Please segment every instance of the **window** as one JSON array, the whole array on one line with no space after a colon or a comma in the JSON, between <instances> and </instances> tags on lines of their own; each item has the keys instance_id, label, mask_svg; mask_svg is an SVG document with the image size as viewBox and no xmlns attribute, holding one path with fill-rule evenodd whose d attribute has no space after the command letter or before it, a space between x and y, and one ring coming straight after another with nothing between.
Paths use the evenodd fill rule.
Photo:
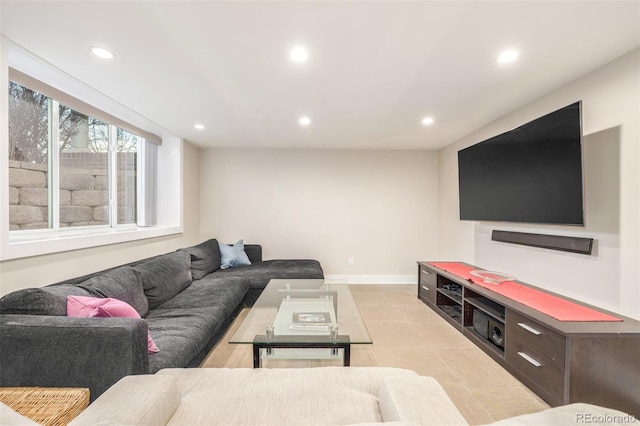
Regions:
<instances>
[{"instance_id":1,"label":"window","mask_svg":"<svg viewBox=\"0 0 640 426\"><path fill-rule=\"evenodd\" d=\"M10 230L29 229L40 229L49 227L49 183L48 179L49 171L49 144L50 122L49 118L50 100L45 96L15 83L9 82L9 204Z\"/></svg>"},{"instance_id":2,"label":"window","mask_svg":"<svg viewBox=\"0 0 640 426\"><path fill-rule=\"evenodd\" d=\"M0 43L0 53L8 58L8 73L0 73L1 97L5 105L0 111L2 134L0 141L1 193L8 195L0 198L0 261L37 256L179 234L183 232L182 181L184 140L126 106L113 101L82 82L48 64L17 46Z\"/></svg>"},{"instance_id":3,"label":"window","mask_svg":"<svg viewBox=\"0 0 640 426\"><path fill-rule=\"evenodd\" d=\"M59 185L51 185L58 188L59 200L59 217L56 221L55 202L52 214L54 228L105 225L110 225L109 208L109 188L112 178L109 174L109 136L110 126L106 123L80 113L60 104L59 110L59 120L57 145L59 154L58 167L52 167L52 178L58 171ZM51 164L55 164L54 158Z\"/></svg>"},{"instance_id":4,"label":"window","mask_svg":"<svg viewBox=\"0 0 640 426\"><path fill-rule=\"evenodd\" d=\"M117 162L117 218L118 224L136 224L137 212L137 162L139 138L134 134L122 129L117 129Z\"/></svg>"},{"instance_id":5,"label":"window","mask_svg":"<svg viewBox=\"0 0 640 426\"><path fill-rule=\"evenodd\" d=\"M138 216L138 193L143 192L147 181L153 186L154 176L145 175L145 179L138 179L137 174L140 148L146 143L145 139L128 130L99 118L88 115L16 82L9 81L9 191L10 195L9 216L9 230L16 232L30 230L50 230L59 231L65 228L96 227L110 228L136 225ZM153 210L153 206L146 204L144 210ZM153 162L154 158L146 158L145 163ZM158 150L145 150L156 154Z\"/></svg>"}]
</instances>

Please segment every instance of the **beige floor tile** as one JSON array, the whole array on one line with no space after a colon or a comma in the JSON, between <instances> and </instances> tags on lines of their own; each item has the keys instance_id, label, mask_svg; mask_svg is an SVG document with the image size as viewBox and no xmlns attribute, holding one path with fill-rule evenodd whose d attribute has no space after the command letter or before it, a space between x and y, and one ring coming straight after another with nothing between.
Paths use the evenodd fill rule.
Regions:
<instances>
[{"instance_id":1,"label":"beige floor tile","mask_svg":"<svg viewBox=\"0 0 640 426\"><path fill-rule=\"evenodd\" d=\"M451 370L432 350L422 347L412 347L404 348L401 353L397 349L384 346L378 347L374 344L373 349L378 365L378 366L389 367L407 368L416 371L420 375L433 377L440 383L459 383L459 379Z\"/></svg>"},{"instance_id":2,"label":"beige floor tile","mask_svg":"<svg viewBox=\"0 0 640 426\"><path fill-rule=\"evenodd\" d=\"M368 323L367 328L374 343L385 345L402 347L408 344L420 344L426 341L424 337L414 328L409 324L405 322L375 322L373 323Z\"/></svg>"},{"instance_id":3,"label":"beige floor tile","mask_svg":"<svg viewBox=\"0 0 640 426\"><path fill-rule=\"evenodd\" d=\"M386 323L390 322L405 323L407 322L406 318L402 315L403 306L390 306L382 307L379 305L366 305L359 307L358 310L363 320L368 327L374 323Z\"/></svg>"},{"instance_id":4,"label":"beige floor tile","mask_svg":"<svg viewBox=\"0 0 640 426\"><path fill-rule=\"evenodd\" d=\"M439 315L430 309L425 309L425 305L421 302L417 304L407 305L403 306L400 313L402 320L407 321L411 323L427 324L431 324L435 322L440 327L443 321Z\"/></svg>"},{"instance_id":5,"label":"beige floor tile","mask_svg":"<svg viewBox=\"0 0 640 426\"><path fill-rule=\"evenodd\" d=\"M485 408L464 385L457 383L440 383L449 397L468 423L471 425L483 425L491 423L496 420L489 414Z\"/></svg>"},{"instance_id":6,"label":"beige floor tile","mask_svg":"<svg viewBox=\"0 0 640 426\"><path fill-rule=\"evenodd\" d=\"M469 387L488 388L521 387L523 386L518 380L491 358L479 349L475 350L445 348L447 349L436 348L434 350L446 365L447 364L458 377L462 383Z\"/></svg>"},{"instance_id":7,"label":"beige floor tile","mask_svg":"<svg viewBox=\"0 0 640 426\"><path fill-rule=\"evenodd\" d=\"M352 345L351 350L351 366L358 367L363 367L378 366L375 354L373 350L373 345L367 344L359 344L357 345Z\"/></svg>"},{"instance_id":8,"label":"beige floor tile","mask_svg":"<svg viewBox=\"0 0 640 426\"><path fill-rule=\"evenodd\" d=\"M414 324L418 332L429 347L433 348L454 349L460 349L475 350L477 347L453 328L422 327Z\"/></svg>"},{"instance_id":9,"label":"beige floor tile","mask_svg":"<svg viewBox=\"0 0 640 426\"><path fill-rule=\"evenodd\" d=\"M357 300L358 306L377 305L398 305L415 304L417 301L417 292L412 291L404 285L352 285L350 287L352 294Z\"/></svg>"},{"instance_id":10,"label":"beige floor tile","mask_svg":"<svg viewBox=\"0 0 640 426\"><path fill-rule=\"evenodd\" d=\"M490 388L468 388L474 397L494 419L499 420L522 414L541 411L549 406L528 389L523 387L503 388L494 387Z\"/></svg>"}]
</instances>

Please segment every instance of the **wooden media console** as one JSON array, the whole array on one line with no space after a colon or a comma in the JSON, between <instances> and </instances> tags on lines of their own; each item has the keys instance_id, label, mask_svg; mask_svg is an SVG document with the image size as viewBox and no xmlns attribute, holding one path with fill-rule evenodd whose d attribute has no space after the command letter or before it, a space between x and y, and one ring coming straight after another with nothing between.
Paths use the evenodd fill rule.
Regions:
<instances>
[{"instance_id":1,"label":"wooden media console","mask_svg":"<svg viewBox=\"0 0 640 426\"><path fill-rule=\"evenodd\" d=\"M502 295L462 277L435 266L428 262L418 262L418 298L440 315L465 336L552 406L576 402L584 402L617 409L640 417L640 322L516 281L520 285L543 292L562 301L568 301L606 315L616 317L617 321L562 321ZM482 269L464 264L473 269Z\"/></svg>"}]
</instances>

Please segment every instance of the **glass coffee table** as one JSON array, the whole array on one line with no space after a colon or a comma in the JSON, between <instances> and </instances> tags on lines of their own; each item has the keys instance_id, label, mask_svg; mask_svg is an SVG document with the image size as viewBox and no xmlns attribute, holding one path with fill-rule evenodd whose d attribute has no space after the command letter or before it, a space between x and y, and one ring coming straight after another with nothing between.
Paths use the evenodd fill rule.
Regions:
<instances>
[{"instance_id":1,"label":"glass coffee table","mask_svg":"<svg viewBox=\"0 0 640 426\"><path fill-rule=\"evenodd\" d=\"M327 283L321 279L276 279L270 281L240 326L230 340L230 344L253 344L253 367L260 368L262 358L285 359L321 359L342 357L344 366L350 366L351 344L371 344L372 340L360 315L347 284Z\"/></svg>"}]
</instances>

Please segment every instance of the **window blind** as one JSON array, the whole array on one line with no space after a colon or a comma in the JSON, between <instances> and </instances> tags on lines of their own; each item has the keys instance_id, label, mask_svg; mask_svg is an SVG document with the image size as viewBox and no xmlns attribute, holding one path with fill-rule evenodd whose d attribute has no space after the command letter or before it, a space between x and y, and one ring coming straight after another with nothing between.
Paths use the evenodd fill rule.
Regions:
<instances>
[{"instance_id":1,"label":"window blind","mask_svg":"<svg viewBox=\"0 0 640 426\"><path fill-rule=\"evenodd\" d=\"M146 131L103 111L92 106L64 92L38 80L13 68L9 68L9 80L49 97L64 105L84 114L119 127L145 139L150 142L160 145L163 141L159 136Z\"/></svg>"}]
</instances>

